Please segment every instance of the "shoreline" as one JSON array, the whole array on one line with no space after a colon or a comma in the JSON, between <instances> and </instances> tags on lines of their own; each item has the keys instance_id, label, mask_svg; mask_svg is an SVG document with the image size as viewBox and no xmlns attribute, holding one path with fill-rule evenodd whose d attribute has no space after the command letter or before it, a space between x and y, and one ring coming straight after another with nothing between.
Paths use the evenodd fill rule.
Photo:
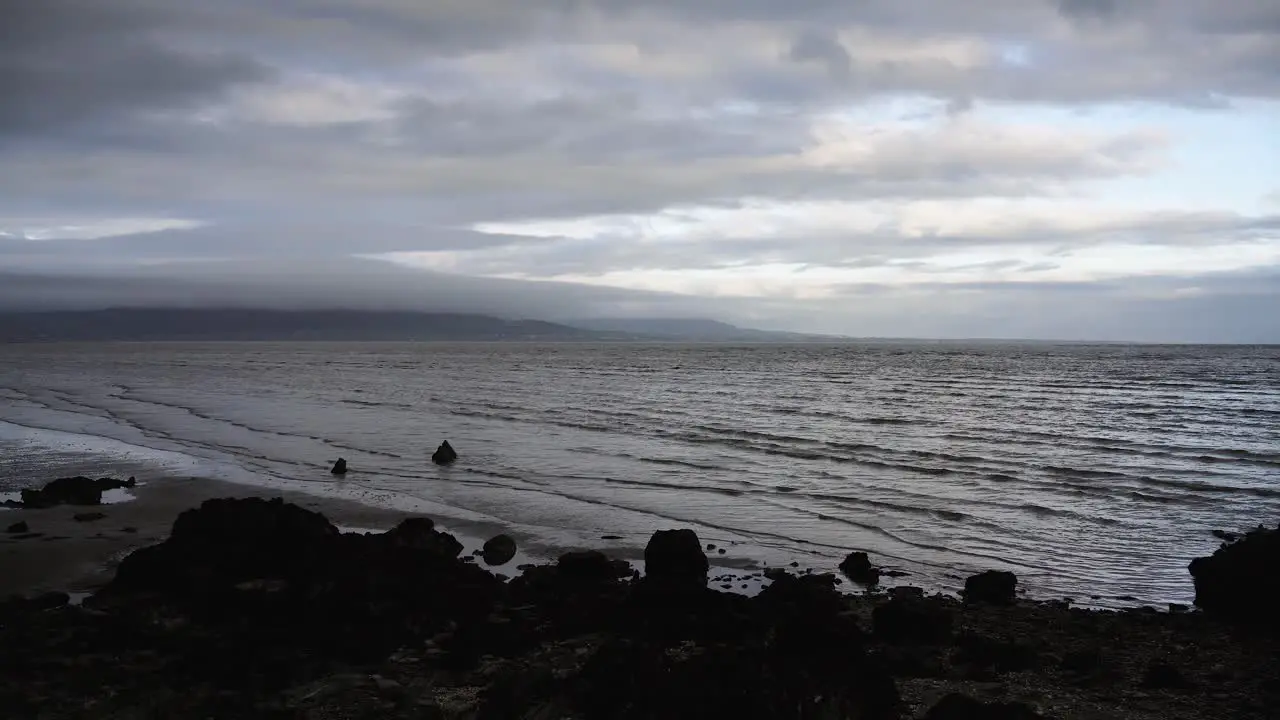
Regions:
<instances>
[{"instance_id":1,"label":"shoreline","mask_svg":"<svg viewBox=\"0 0 1280 720\"><path fill-rule=\"evenodd\" d=\"M989 588L962 600L918 591L851 595L837 592L834 576L782 571L756 596L709 589L703 542L686 530L651 539L652 563L643 577L598 552L570 553L509 579L500 567L486 568L432 523L398 523L406 516L295 496L316 509L255 498L206 503L173 539L130 557L99 592L86 599L54 595L0 602L0 669L0 704L23 717L134 717L142 710L161 716L463 718L516 717L704 717L713 712L742 717L952 718L1264 720L1280 698L1280 635L1212 612L1097 611L1023 599ZM139 515L193 499L180 482L139 487ZM342 527L380 529L388 521L398 522L393 531L374 535L341 533ZM949 698L971 710L940 715ZM85 508L61 507L29 513L72 512Z\"/></svg>"},{"instance_id":2,"label":"shoreline","mask_svg":"<svg viewBox=\"0 0 1280 720\"><path fill-rule=\"evenodd\" d=\"M363 486L358 480L331 485L265 475L241 467L223 477L173 472L156 459L114 456L93 451L115 445L173 456L177 452L133 444L114 438L1 421L34 433L83 438L102 443L73 453L60 451L49 445L39 445L51 456L77 457L75 461L40 465L39 476L29 475L28 485L35 488L57 477L76 475L139 475L147 488L180 483L184 489L168 488L156 497L169 518L151 518L151 511L141 510L139 519L120 525L140 528L139 536L147 534L139 523L151 525L150 542L162 541L177 513L211 497L278 497L327 514L339 525L381 530L406 517L427 516L464 540L468 552L496 534L507 534L515 538L524 559L548 560L570 550L599 550L643 567L643 548L649 536L633 533L611 538L608 534L571 543L537 538L531 530L493 518L475 519L481 513L376 487ZM752 541L718 542L728 553L710 555L710 562L741 591L739 577L748 581L748 593L760 590L762 572L777 567L818 573L836 572L839 559L818 553L770 551ZM111 531L86 532L76 524L53 522L57 532L45 532L46 544L89 543L95 547L78 552L99 559L99 564L119 562L118 555L103 556L102 548L131 549L147 544ZM964 573L1000 567L999 563L983 567L935 566L940 578L925 579L912 572L886 578L876 589L884 591L896 586L919 586L930 592L957 598ZM1187 580L1185 597L1172 601L1152 600L1129 595L1088 595L1073 593L1068 601L1076 608L1106 610L1148 607L1160 609L1189 602L1191 584ZM1035 575L1016 570L1024 580L1022 592L1025 599L1055 603L1067 597L1027 589ZM900 567L896 558L879 557L873 549L868 551L874 561L887 567ZM33 553L60 562L77 551ZM0 572L5 568L3 549L15 547L0 534ZM170 495L186 493L187 507L168 499ZM82 572L100 583L104 570ZM10 514L0 509L0 527L18 520L5 520ZM649 531L682 523L657 521ZM845 584L844 591L860 592L862 588ZM86 582L76 582L72 591L79 592ZM6 581L0 578L0 595L4 594ZM122 505L133 505L145 500L140 497ZM1210 551L1215 539L1204 538ZM844 552L863 549L851 544Z\"/></svg>"},{"instance_id":3,"label":"shoreline","mask_svg":"<svg viewBox=\"0 0 1280 720\"><path fill-rule=\"evenodd\" d=\"M165 541L177 516L211 498L276 498L325 515L343 532L382 533L408 518L433 516L300 491L273 488L200 477L156 476L127 491L129 497L98 506L61 505L45 509L0 509L0 597L58 592L80 596L94 592L109 582L121 560L133 551ZM605 540L595 547L557 548L528 543L518 529L507 529L495 523L469 522L447 519L437 523L437 528L453 535L462 543L464 556L476 556L487 539L503 533L515 538L518 552L510 562L486 568L505 577L519 575L521 567L551 561L564 552L576 550L599 550L643 568L643 550L609 546ZM757 592L765 582L755 561L744 558L723 558L713 555L715 586L740 592ZM4 533L6 527L24 521L29 529L24 533ZM76 514L99 513L105 517L89 521L76 521ZM95 475L104 472L104 465L95 465Z\"/></svg>"}]
</instances>

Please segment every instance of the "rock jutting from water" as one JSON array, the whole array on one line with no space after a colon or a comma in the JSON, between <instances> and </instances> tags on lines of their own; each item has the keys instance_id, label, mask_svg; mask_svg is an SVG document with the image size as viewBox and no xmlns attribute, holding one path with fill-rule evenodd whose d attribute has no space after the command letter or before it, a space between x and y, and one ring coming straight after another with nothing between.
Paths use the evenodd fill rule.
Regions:
<instances>
[{"instance_id":1,"label":"rock jutting from water","mask_svg":"<svg viewBox=\"0 0 1280 720\"><path fill-rule=\"evenodd\" d=\"M343 458L339 457L332 467L331 474L336 475L345 475L348 471L347 461Z\"/></svg>"},{"instance_id":2,"label":"rock jutting from water","mask_svg":"<svg viewBox=\"0 0 1280 720\"><path fill-rule=\"evenodd\" d=\"M989 570L972 576L966 579L963 592L963 596L966 602L991 604L996 605L1008 605L1014 603L1016 599L1017 576L1012 572Z\"/></svg>"},{"instance_id":3,"label":"rock jutting from water","mask_svg":"<svg viewBox=\"0 0 1280 720\"><path fill-rule=\"evenodd\" d=\"M871 564L868 554L864 552L852 552L840 563L839 568L845 576L856 583L870 586L878 584L880 577L880 570Z\"/></svg>"},{"instance_id":4,"label":"rock jutting from water","mask_svg":"<svg viewBox=\"0 0 1280 720\"><path fill-rule=\"evenodd\" d=\"M516 554L517 548L514 539L505 534L500 534L485 542L482 549L482 558L487 565L502 565L512 560Z\"/></svg>"},{"instance_id":5,"label":"rock jutting from water","mask_svg":"<svg viewBox=\"0 0 1280 720\"><path fill-rule=\"evenodd\" d=\"M447 440L442 442L432 455L432 462L438 465L447 465L455 462L458 458L458 454Z\"/></svg>"},{"instance_id":6,"label":"rock jutting from water","mask_svg":"<svg viewBox=\"0 0 1280 720\"><path fill-rule=\"evenodd\" d=\"M1193 559L1188 568L1195 585L1195 604L1204 611L1232 622L1280 627L1280 526L1274 529L1261 527L1227 541L1210 556Z\"/></svg>"}]
</instances>

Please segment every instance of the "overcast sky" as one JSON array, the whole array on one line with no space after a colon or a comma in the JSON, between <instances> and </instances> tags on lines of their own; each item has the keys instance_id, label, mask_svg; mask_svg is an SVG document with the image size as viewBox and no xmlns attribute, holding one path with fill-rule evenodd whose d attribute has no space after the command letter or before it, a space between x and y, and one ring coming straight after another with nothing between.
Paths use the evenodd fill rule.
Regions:
<instances>
[{"instance_id":1,"label":"overcast sky","mask_svg":"<svg viewBox=\"0 0 1280 720\"><path fill-rule=\"evenodd\" d=\"M1280 2L1273 0L0 0L0 305L208 304L466 309L555 318L597 315L706 315L762 327L859 335L1280 342Z\"/></svg>"}]
</instances>

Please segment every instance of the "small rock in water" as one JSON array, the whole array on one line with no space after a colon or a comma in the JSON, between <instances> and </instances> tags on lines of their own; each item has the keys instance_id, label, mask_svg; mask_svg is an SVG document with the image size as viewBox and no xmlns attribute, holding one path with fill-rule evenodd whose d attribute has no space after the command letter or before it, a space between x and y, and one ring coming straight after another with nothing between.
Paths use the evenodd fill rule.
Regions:
<instances>
[{"instance_id":1,"label":"small rock in water","mask_svg":"<svg viewBox=\"0 0 1280 720\"><path fill-rule=\"evenodd\" d=\"M726 555L726 550L723 548L721 548L717 550L718 554L724 555L725 553Z\"/></svg>"},{"instance_id":2,"label":"small rock in water","mask_svg":"<svg viewBox=\"0 0 1280 720\"><path fill-rule=\"evenodd\" d=\"M1216 537L1228 543L1233 542L1239 539L1238 534L1221 530L1213 530L1212 534Z\"/></svg>"},{"instance_id":3,"label":"small rock in water","mask_svg":"<svg viewBox=\"0 0 1280 720\"><path fill-rule=\"evenodd\" d=\"M863 585L877 585L880 578L880 570L872 566L867 553L863 552L852 552L840 563L839 568L850 580Z\"/></svg>"},{"instance_id":4,"label":"small rock in water","mask_svg":"<svg viewBox=\"0 0 1280 720\"><path fill-rule=\"evenodd\" d=\"M99 512L89 512L85 513L78 513L73 516L73 519L77 522L92 522L103 519L107 516L103 513Z\"/></svg>"},{"instance_id":5,"label":"small rock in water","mask_svg":"<svg viewBox=\"0 0 1280 720\"><path fill-rule=\"evenodd\" d=\"M489 565L501 565L507 563L515 556L517 549L515 541L509 535L501 534L492 538L485 543L482 550L482 555L485 563Z\"/></svg>"},{"instance_id":6,"label":"small rock in water","mask_svg":"<svg viewBox=\"0 0 1280 720\"><path fill-rule=\"evenodd\" d=\"M347 465L347 461L343 458L339 457L331 469L331 474L338 475L342 475L346 474L348 470Z\"/></svg>"},{"instance_id":7,"label":"small rock in water","mask_svg":"<svg viewBox=\"0 0 1280 720\"><path fill-rule=\"evenodd\" d=\"M31 530L25 520L11 525L7 529L7 533L12 534L18 534L27 533Z\"/></svg>"},{"instance_id":8,"label":"small rock in water","mask_svg":"<svg viewBox=\"0 0 1280 720\"><path fill-rule=\"evenodd\" d=\"M984 603L998 605L1006 605L1013 604L1015 600L1017 578L1014 573L1006 571L985 571L966 579L963 594L965 601L972 603Z\"/></svg>"},{"instance_id":9,"label":"small rock in water","mask_svg":"<svg viewBox=\"0 0 1280 720\"><path fill-rule=\"evenodd\" d=\"M600 539L607 540L618 540L623 539L622 536L616 535L602 535Z\"/></svg>"},{"instance_id":10,"label":"small rock in water","mask_svg":"<svg viewBox=\"0 0 1280 720\"><path fill-rule=\"evenodd\" d=\"M707 551L711 551L716 549L716 545L711 543L709 543L705 546Z\"/></svg>"},{"instance_id":11,"label":"small rock in water","mask_svg":"<svg viewBox=\"0 0 1280 720\"><path fill-rule=\"evenodd\" d=\"M447 440L441 443L441 444L433 454L431 458L434 463L438 465L447 465L453 463L459 456Z\"/></svg>"}]
</instances>

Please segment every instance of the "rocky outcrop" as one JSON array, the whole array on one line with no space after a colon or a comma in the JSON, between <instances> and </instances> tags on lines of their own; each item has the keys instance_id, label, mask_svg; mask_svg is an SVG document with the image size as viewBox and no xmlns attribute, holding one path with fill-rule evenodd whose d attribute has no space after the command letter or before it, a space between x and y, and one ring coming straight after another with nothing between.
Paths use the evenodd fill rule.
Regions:
<instances>
[{"instance_id":1,"label":"rocky outcrop","mask_svg":"<svg viewBox=\"0 0 1280 720\"><path fill-rule=\"evenodd\" d=\"M850 552L839 566L840 571L853 582L869 586L878 584L880 577L880 570L871 564L868 554L864 552Z\"/></svg>"},{"instance_id":2,"label":"rocky outcrop","mask_svg":"<svg viewBox=\"0 0 1280 720\"><path fill-rule=\"evenodd\" d=\"M670 587L692 589L705 588L708 580L709 564L696 533L692 529L658 530L651 537L645 549L645 574L648 581Z\"/></svg>"},{"instance_id":3,"label":"rocky outcrop","mask_svg":"<svg viewBox=\"0 0 1280 720\"><path fill-rule=\"evenodd\" d=\"M1014 603L1016 599L1017 576L1013 573L1005 571L985 571L966 579L963 592L963 596L966 602L999 605L1009 605Z\"/></svg>"},{"instance_id":4,"label":"rocky outcrop","mask_svg":"<svg viewBox=\"0 0 1280 720\"><path fill-rule=\"evenodd\" d=\"M437 449L433 454L431 458L433 463L440 465L447 465L451 464L457 460L459 456L450 443L446 439Z\"/></svg>"},{"instance_id":5,"label":"rocky outcrop","mask_svg":"<svg viewBox=\"0 0 1280 720\"><path fill-rule=\"evenodd\" d=\"M331 474L336 475L345 475L348 471L348 466L345 458L339 457L331 468Z\"/></svg>"},{"instance_id":6,"label":"rocky outcrop","mask_svg":"<svg viewBox=\"0 0 1280 720\"><path fill-rule=\"evenodd\" d=\"M30 532L29 524L24 521L19 521L21 522L14 523L8 526L6 532L9 534L21 534Z\"/></svg>"},{"instance_id":7,"label":"rocky outcrop","mask_svg":"<svg viewBox=\"0 0 1280 720\"><path fill-rule=\"evenodd\" d=\"M482 558L487 565L501 565L511 561L515 556L517 549L516 543L513 538L505 534L500 534L485 542L482 549Z\"/></svg>"},{"instance_id":8,"label":"rocky outcrop","mask_svg":"<svg viewBox=\"0 0 1280 720\"><path fill-rule=\"evenodd\" d=\"M39 489L25 489L20 492L21 501L17 503L6 503L12 506L34 509L41 509L64 505L93 506L100 505L103 492L115 489L136 487L136 480L132 476L127 480L108 478L94 479L82 476L55 479Z\"/></svg>"},{"instance_id":9,"label":"rocky outcrop","mask_svg":"<svg viewBox=\"0 0 1280 720\"><path fill-rule=\"evenodd\" d=\"M1188 567L1194 581L1196 605L1205 611L1233 622L1280 627L1280 527L1273 529L1259 527L1232 542L1226 542L1209 557L1195 558Z\"/></svg>"}]
</instances>

